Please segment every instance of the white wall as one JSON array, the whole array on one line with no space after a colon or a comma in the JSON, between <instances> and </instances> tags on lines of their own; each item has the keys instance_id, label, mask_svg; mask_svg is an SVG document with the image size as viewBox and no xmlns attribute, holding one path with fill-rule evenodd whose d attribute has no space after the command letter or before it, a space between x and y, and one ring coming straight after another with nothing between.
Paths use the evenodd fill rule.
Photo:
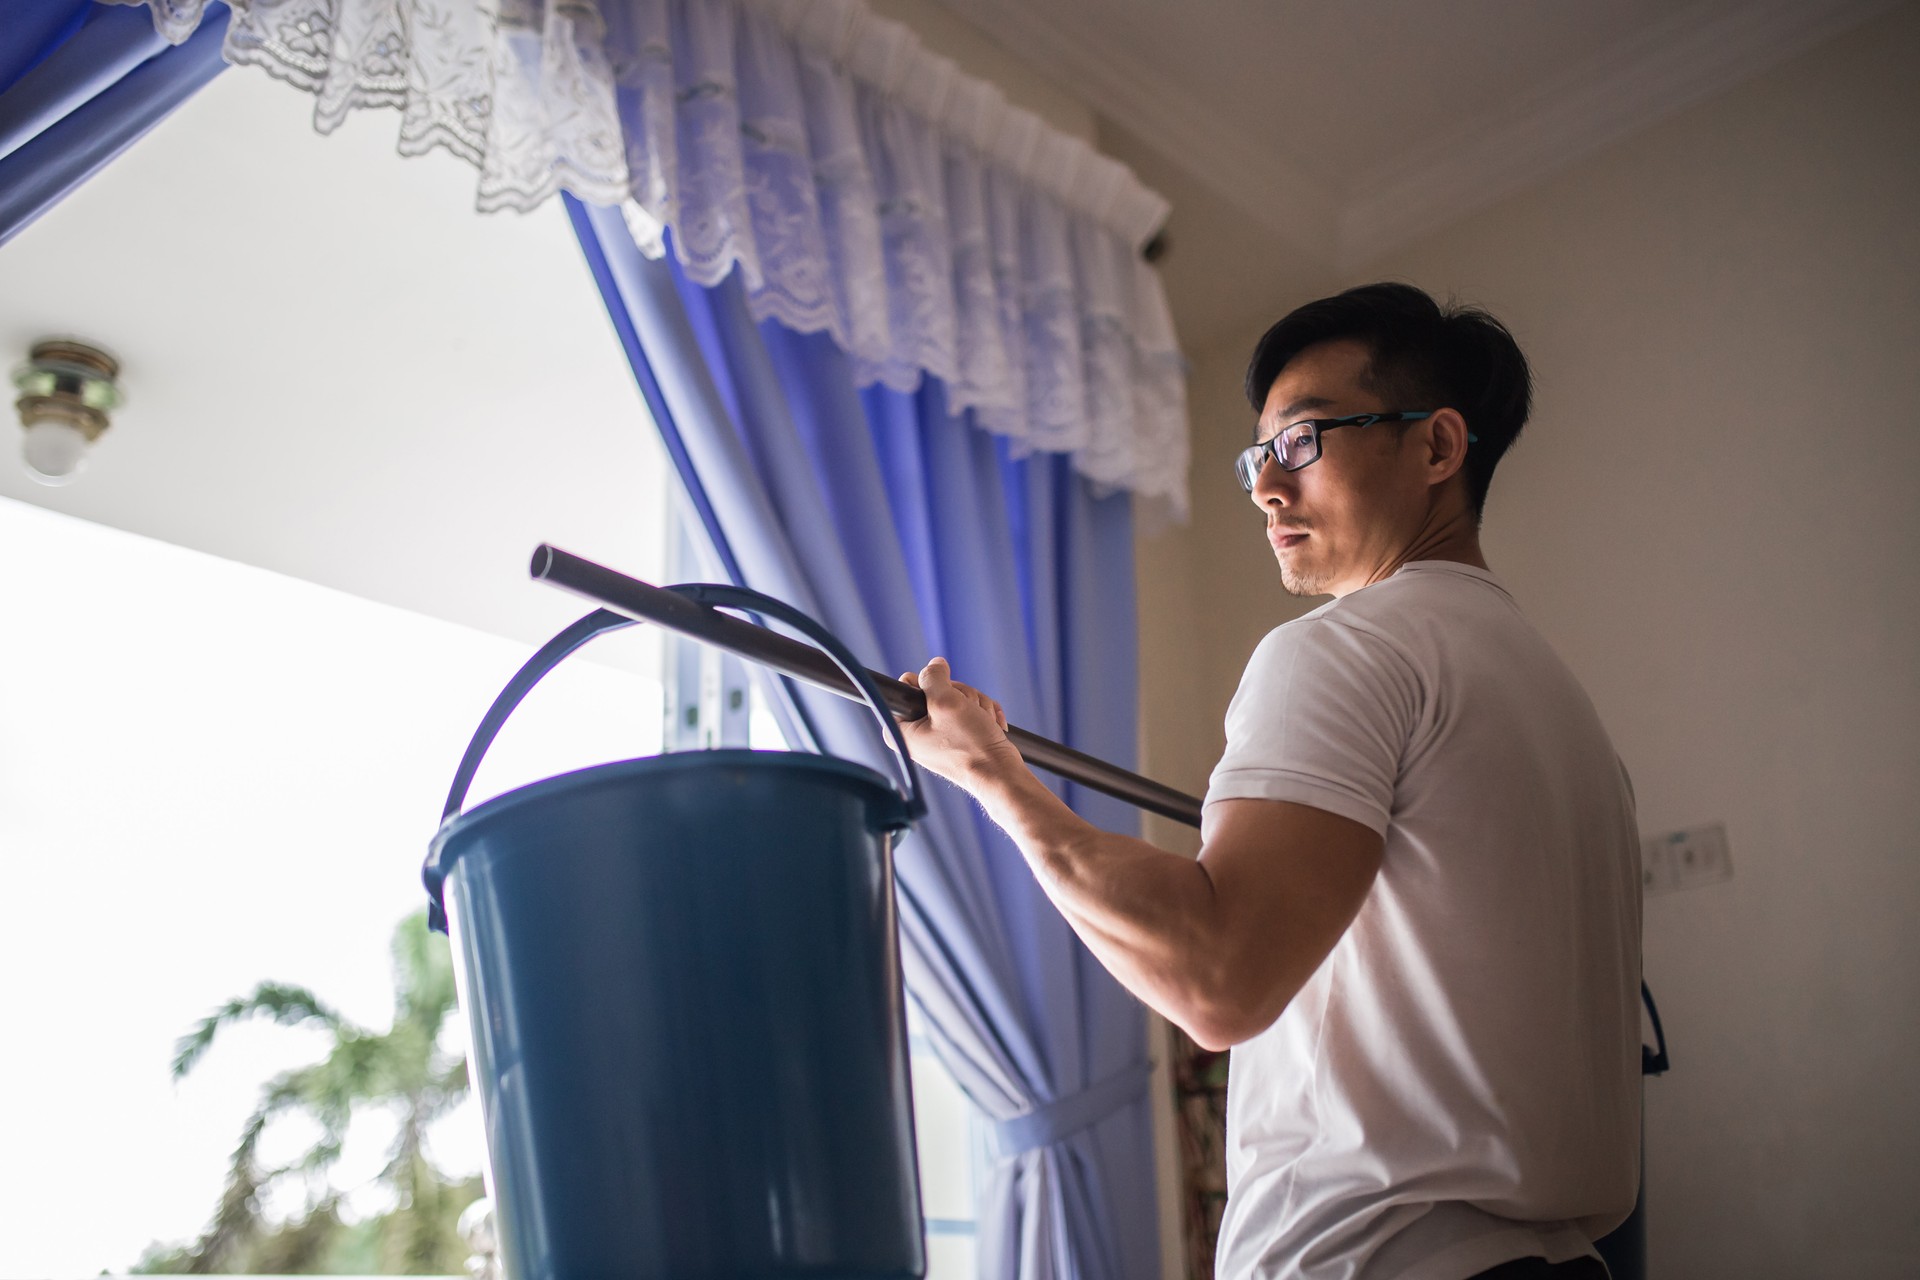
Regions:
<instances>
[{"instance_id":1,"label":"white wall","mask_svg":"<svg viewBox=\"0 0 1920 1280\"><path fill-rule=\"evenodd\" d=\"M1920 1272L1920 1093L1912 1086L1920 1047L1920 840L1920 500L1920 81L1920 7L1910 4L1755 81L1626 141L1540 187L1337 283L1392 276L1484 304L1512 325L1540 376L1536 417L1495 483L1485 531L1490 561L1587 684L1632 771L1647 832L1724 819L1733 842L1734 880L1648 901L1644 954L1676 1058L1673 1074L1647 1084L1651 1270L1656 1277L1910 1277ZM1251 334L1196 362L1196 527L1142 548L1148 738L1185 750L1215 733L1231 675L1255 636L1291 611L1267 576L1248 577L1264 549L1204 484L1246 430L1248 414L1219 384L1237 377ZM1195 699L1185 707L1155 691L1164 684Z\"/></svg>"}]
</instances>

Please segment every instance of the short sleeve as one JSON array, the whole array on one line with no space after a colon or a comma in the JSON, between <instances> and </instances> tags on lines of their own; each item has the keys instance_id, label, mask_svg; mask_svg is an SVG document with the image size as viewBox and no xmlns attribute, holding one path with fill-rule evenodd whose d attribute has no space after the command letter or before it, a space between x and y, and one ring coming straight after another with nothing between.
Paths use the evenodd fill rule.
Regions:
<instances>
[{"instance_id":1,"label":"short sleeve","mask_svg":"<svg viewBox=\"0 0 1920 1280\"><path fill-rule=\"evenodd\" d=\"M1359 822L1384 836L1392 811L1399 768L1418 715L1420 689L1412 666L1391 641L1369 630L1324 617L1307 617L1280 627L1266 637L1251 658L1226 716L1226 751L1211 776L1205 803L1244 798L1287 801L1314 807Z\"/></svg>"}]
</instances>

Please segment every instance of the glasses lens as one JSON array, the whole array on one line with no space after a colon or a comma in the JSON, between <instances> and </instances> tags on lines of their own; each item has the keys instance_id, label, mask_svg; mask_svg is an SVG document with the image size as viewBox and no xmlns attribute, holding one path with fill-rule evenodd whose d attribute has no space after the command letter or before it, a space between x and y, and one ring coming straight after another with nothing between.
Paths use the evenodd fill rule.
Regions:
<instances>
[{"instance_id":1,"label":"glasses lens","mask_svg":"<svg viewBox=\"0 0 1920 1280\"><path fill-rule=\"evenodd\" d=\"M1275 453L1283 469L1290 471L1299 469L1316 460L1319 455L1319 443L1317 429L1311 421L1305 421L1289 425L1281 431L1275 440Z\"/></svg>"},{"instance_id":2,"label":"glasses lens","mask_svg":"<svg viewBox=\"0 0 1920 1280\"><path fill-rule=\"evenodd\" d=\"M1253 445L1236 456L1235 465L1236 474L1244 489L1251 492L1255 486L1266 456L1266 445Z\"/></svg>"}]
</instances>

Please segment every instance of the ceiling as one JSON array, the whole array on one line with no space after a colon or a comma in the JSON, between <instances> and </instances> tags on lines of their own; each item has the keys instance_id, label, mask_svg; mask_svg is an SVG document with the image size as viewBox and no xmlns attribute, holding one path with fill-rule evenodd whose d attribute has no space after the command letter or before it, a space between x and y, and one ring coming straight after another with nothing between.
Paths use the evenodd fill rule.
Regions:
<instances>
[{"instance_id":1,"label":"ceiling","mask_svg":"<svg viewBox=\"0 0 1920 1280\"><path fill-rule=\"evenodd\" d=\"M526 216L473 214L473 170L443 154L399 159L389 112L360 112L330 138L313 133L311 98L246 67L229 72L0 252L0 365L13 365L38 336L74 333L121 354L130 401L78 484L45 490L0 457L0 494L531 640L575 610L571 602L523 583L525 551L544 538L620 564L652 563L664 528L662 462L625 364L557 202ZM981 75L1025 75L1024 98L1057 125L1096 139L1173 201L1166 282L1187 351L1198 357L1242 339L1248 321L1350 280L1374 258L1890 6L1883 0L1313 0L1097 0L874 0Z\"/></svg>"},{"instance_id":2,"label":"ceiling","mask_svg":"<svg viewBox=\"0 0 1920 1280\"><path fill-rule=\"evenodd\" d=\"M441 153L408 160L394 154L394 114L364 111L329 138L313 132L313 99L249 67L226 71L141 141L0 250L0 369L20 363L36 338L70 334L102 344L121 358L127 401L75 483L52 489L29 480L18 460L20 431L8 427L0 460L1 495L523 640L540 640L585 610L577 600L527 581L527 556L543 540L636 571L658 563L667 520L663 453L559 201L527 214L474 214L474 169ZM616 665L647 664L634 645L603 650Z\"/></svg>"},{"instance_id":3,"label":"ceiling","mask_svg":"<svg viewBox=\"0 0 1920 1280\"><path fill-rule=\"evenodd\" d=\"M1270 311L1274 290L1330 288L1378 258L1892 7L1892 0L1284 0L935 0L941 9L1003 46L1098 114L1101 144L1171 199L1169 287L1189 351L1236 327L1246 306Z\"/></svg>"}]
</instances>

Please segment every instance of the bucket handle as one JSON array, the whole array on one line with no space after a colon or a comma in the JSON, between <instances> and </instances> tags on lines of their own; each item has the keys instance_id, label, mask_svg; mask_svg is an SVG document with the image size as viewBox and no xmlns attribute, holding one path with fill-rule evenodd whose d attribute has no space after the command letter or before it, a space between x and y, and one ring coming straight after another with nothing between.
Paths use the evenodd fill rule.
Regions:
<instances>
[{"instance_id":1,"label":"bucket handle","mask_svg":"<svg viewBox=\"0 0 1920 1280\"><path fill-rule=\"evenodd\" d=\"M763 614L783 621L815 642L859 689L866 703L878 720L897 761L902 785L897 789L906 811L902 827L909 826L926 816L928 808L918 767L914 764L900 722L891 714L886 699L870 672L830 630L809 615L779 599L748 588L727 584L693 583L666 587L700 604Z\"/></svg>"},{"instance_id":2,"label":"bucket handle","mask_svg":"<svg viewBox=\"0 0 1920 1280\"><path fill-rule=\"evenodd\" d=\"M903 786L897 789L905 807L904 828L924 817L928 808L917 766L913 763L902 728L888 710L886 702L872 676L839 639L813 618L781 600L747 588L727 584L689 583L664 588L700 604L763 614L779 619L813 640L858 688L880 722L898 761ZM574 622L543 645L515 674L488 709L462 757L443 809L442 824L460 812L481 762L508 718L537 683L566 657L598 635L633 625L639 620L606 609L597 609ZM443 932L446 926L439 878L431 856L424 871L430 901L429 928Z\"/></svg>"},{"instance_id":3,"label":"bucket handle","mask_svg":"<svg viewBox=\"0 0 1920 1280\"><path fill-rule=\"evenodd\" d=\"M634 620L607 609L597 609L574 622L547 642L526 661L495 699L470 741L458 767L441 815L442 823L461 811L479 766L503 726L534 686L567 656L598 635L636 624Z\"/></svg>"}]
</instances>

